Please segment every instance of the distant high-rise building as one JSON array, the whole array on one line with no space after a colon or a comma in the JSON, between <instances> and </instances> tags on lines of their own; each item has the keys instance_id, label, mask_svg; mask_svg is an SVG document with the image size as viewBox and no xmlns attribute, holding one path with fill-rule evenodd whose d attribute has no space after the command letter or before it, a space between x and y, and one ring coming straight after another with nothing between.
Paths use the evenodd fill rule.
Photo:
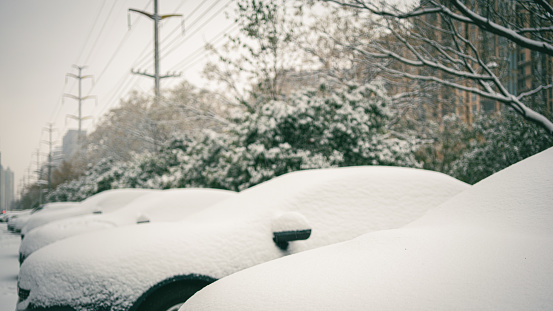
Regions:
<instances>
[{"instance_id":1,"label":"distant high-rise building","mask_svg":"<svg viewBox=\"0 0 553 311\"><path fill-rule=\"evenodd\" d=\"M13 170L12 172L8 166L5 170L1 163L1 153L0 155L0 210L6 210L10 208L14 199L14 175Z\"/></svg>"},{"instance_id":2,"label":"distant high-rise building","mask_svg":"<svg viewBox=\"0 0 553 311\"><path fill-rule=\"evenodd\" d=\"M82 136L80 137L85 137L87 132L83 131L79 134L79 130L72 130L74 129L66 131L68 132L63 137L62 149L63 159L67 159L72 156L72 155L76 150L78 146L79 138L80 134Z\"/></svg>"}]
</instances>

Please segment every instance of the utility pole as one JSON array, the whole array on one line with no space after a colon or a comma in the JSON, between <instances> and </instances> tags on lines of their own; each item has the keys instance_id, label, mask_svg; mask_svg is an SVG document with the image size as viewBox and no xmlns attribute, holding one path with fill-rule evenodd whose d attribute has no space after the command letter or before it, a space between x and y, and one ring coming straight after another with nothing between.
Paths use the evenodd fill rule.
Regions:
<instances>
[{"instance_id":1,"label":"utility pole","mask_svg":"<svg viewBox=\"0 0 553 311\"><path fill-rule=\"evenodd\" d=\"M158 15L158 0L154 0L154 13L152 14L139 10L133 9L129 9L129 12L136 12L148 17L154 21L154 74L149 74L131 69L131 73L146 76L154 79L155 83L154 85L155 99L156 103L160 97L160 79L172 77L177 77L181 74L173 73L169 73L161 77L159 71L159 22L165 18L174 17L182 17L182 14L174 14ZM129 18L129 28L130 26L130 16Z\"/></svg>"},{"instance_id":2,"label":"utility pole","mask_svg":"<svg viewBox=\"0 0 553 311\"><path fill-rule=\"evenodd\" d=\"M48 192L52 191L51 190L51 173L53 165L52 148L53 143L52 136L52 132L54 131L52 123L49 123L49 127L42 129L48 131L49 135L49 137L48 141L43 141L43 143L47 143L49 148L48 157L48 165L47 163L48 171Z\"/></svg>"},{"instance_id":3,"label":"utility pole","mask_svg":"<svg viewBox=\"0 0 553 311\"><path fill-rule=\"evenodd\" d=\"M42 195L42 183L41 176L40 157L40 149L37 149L36 153L35 153L37 157L37 163L36 161L37 169L36 171L37 175L37 183L39 187L39 206L42 205L42 200L43 202Z\"/></svg>"},{"instance_id":4,"label":"utility pole","mask_svg":"<svg viewBox=\"0 0 553 311\"><path fill-rule=\"evenodd\" d=\"M72 98L78 100L78 116L68 115L68 117L78 120L78 140L80 143L82 131L82 120L91 118L90 116L84 117L82 115L82 101L88 99L97 97L93 96L82 96L82 79L89 78L93 78L92 74L83 76L82 73L82 69L86 68L86 66L81 66L73 65L73 67L78 69L78 75L70 73L66 73L66 82L68 77L72 77L78 80L78 96L70 94L64 94L64 96Z\"/></svg>"}]
</instances>

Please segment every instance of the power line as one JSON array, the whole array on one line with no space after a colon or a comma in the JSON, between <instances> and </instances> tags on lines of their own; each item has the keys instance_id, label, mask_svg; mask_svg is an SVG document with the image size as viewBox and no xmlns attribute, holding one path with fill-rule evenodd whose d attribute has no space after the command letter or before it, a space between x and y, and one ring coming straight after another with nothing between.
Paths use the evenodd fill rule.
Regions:
<instances>
[{"instance_id":1,"label":"power line","mask_svg":"<svg viewBox=\"0 0 553 311\"><path fill-rule=\"evenodd\" d=\"M198 57L203 55L202 52L205 52L205 45L203 45L190 54L186 57L184 58L178 63L172 67L172 70L181 70L178 68L184 68L181 66L186 66L187 63L195 61ZM238 28L238 24L233 24L229 29L225 29L213 37L210 42L205 43L207 44L214 45L218 43L223 39L224 39L224 35L228 34L232 32Z\"/></svg>"},{"instance_id":2,"label":"power line","mask_svg":"<svg viewBox=\"0 0 553 311\"><path fill-rule=\"evenodd\" d=\"M147 65L149 65L151 54L147 52L149 46L153 40L152 40L144 47L142 51L139 55L139 60L135 61L135 62L132 67L144 67ZM172 29L170 33L162 39L160 44L163 45L170 37L173 34L181 27L177 26ZM199 8L208 1L201 1L199 5L197 5L195 9L184 18L185 21L188 20L191 15ZM184 1L182 1L178 8L173 12L175 13L184 3Z\"/></svg>"},{"instance_id":3,"label":"power line","mask_svg":"<svg viewBox=\"0 0 553 311\"><path fill-rule=\"evenodd\" d=\"M109 12L104 21L98 35L95 40L86 58L85 59L85 64L88 63L88 62L96 45L104 30L108 20L112 13L117 3L117 0L114 0Z\"/></svg>"},{"instance_id":4,"label":"power line","mask_svg":"<svg viewBox=\"0 0 553 311\"><path fill-rule=\"evenodd\" d=\"M168 48L172 46L169 50L165 50L163 57L164 57L174 50L182 45L187 39L191 37L210 21L226 7L230 2L228 0L227 4L220 9L216 13L212 15L210 19L209 19L200 26L196 28L194 32L190 34L187 33L187 37L174 37L164 48ZM198 22L218 4L222 0L216 0L211 6L192 22L190 24L191 28L195 26ZM176 45L172 45L180 39L182 41Z\"/></svg>"},{"instance_id":5,"label":"power line","mask_svg":"<svg viewBox=\"0 0 553 311\"><path fill-rule=\"evenodd\" d=\"M210 22L229 5L232 1L227 1L227 3L217 11L213 14L202 24L199 26L191 33L184 38L182 40L179 44L174 46L168 50L166 50L162 57L165 57L183 44L187 40L194 35ZM204 12L204 14L195 21L198 21L208 12ZM173 40L170 44L171 44L177 40ZM217 0L218 3L221 0Z\"/></svg>"},{"instance_id":6,"label":"power line","mask_svg":"<svg viewBox=\"0 0 553 311\"><path fill-rule=\"evenodd\" d=\"M75 63L78 63L80 59L81 58L85 48L87 45L92 34L94 29L95 29L100 16L107 1L105 0L104 0L96 16L91 28L90 29L84 44L79 54Z\"/></svg>"},{"instance_id":7,"label":"power line","mask_svg":"<svg viewBox=\"0 0 553 311\"><path fill-rule=\"evenodd\" d=\"M120 41L114 52L112 54L110 58L102 70L97 79L95 84L93 86L89 92L89 94L93 91L105 72L117 55L130 36L131 32L132 33L133 29L130 29L130 30L126 32L122 39ZM154 0L150 0L146 5L147 6ZM140 20L136 22L137 25L140 21Z\"/></svg>"}]
</instances>

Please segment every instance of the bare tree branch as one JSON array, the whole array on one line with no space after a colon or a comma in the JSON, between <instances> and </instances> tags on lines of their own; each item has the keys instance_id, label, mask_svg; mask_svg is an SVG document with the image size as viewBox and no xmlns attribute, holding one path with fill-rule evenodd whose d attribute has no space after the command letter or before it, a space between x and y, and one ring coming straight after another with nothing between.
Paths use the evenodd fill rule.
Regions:
<instances>
[{"instance_id":1,"label":"bare tree branch","mask_svg":"<svg viewBox=\"0 0 553 311\"><path fill-rule=\"evenodd\" d=\"M553 45L543 42L531 39L521 35L511 29L504 27L485 18L472 11L468 8L459 0L450 0L453 5L461 12L468 17L480 28L495 34L506 38L523 47L553 56ZM450 10L444 10L444 13L453 15L453 13L446 13Z\"/></svg>"},{"instance_id":2,"label":"bare tree branch","mask_svg":"<svg viewBox=\"0 0 553 311\"><path fill-rule=\"evenodd\" d=\"M505 104L527 119L540 125L553 136L553 122L527 106L522 100L552 87L550 81L540 86L533 85L531 90L518 95L511 93L512 88L507 88L505 77L501 75L508 67L507 54L497 56L498 50L486 50L486 38L501 38L496 40L509 40L521 48L527 48L547 57L553 56L553 46L544 38L553 28L541 22L522 26L510 21L491 6L481 8L487 13L480 15L466 6L462 0L450 0L445 5L436 0L425 1L423 5L402 12L395 7L388 5L377 6L365 0L322 0L357 10L368 12L384 18L385 23L380 23L382 35L381 41L368 42L352 36L340 39L329 36L337 44L357 53L362 61L396 77L418 81L435 83ZM537 10L538 18L547 19L551 6L538 0L533 1L527 0L525 10ZM405 68L374 61L376 59L390 59L409 68ZM511 53L510 46L504 45L499 47L503 53ZM403 45L403 50L396 47L397 42ZM473 31L474 26L481 31ZM504 57L505 61L500 61L499 57ZM534 37L528 38L529 32ZM496 19L504 25L497 24Z\"/></svg>"}]
</instances>

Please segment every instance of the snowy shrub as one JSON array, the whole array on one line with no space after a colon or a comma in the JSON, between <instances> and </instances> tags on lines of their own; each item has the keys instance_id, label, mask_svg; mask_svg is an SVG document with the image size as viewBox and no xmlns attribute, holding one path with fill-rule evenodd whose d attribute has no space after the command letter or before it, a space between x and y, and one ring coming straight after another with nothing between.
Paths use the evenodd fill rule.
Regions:
<instances>
[{"instance_id":1,"label":"snowy shrub","mask_svg":"<svg viewBox=\"0 0 553 311\"><path fill-rule=\"evenodd\" d=\"M451 175L465 182L473 184L509 166L548 148L553 146L553 138L549 135L540 127L530 122L525 121L519 116L510 111L500 116L480 116L474 124L473 129L477 135L477 139L473 140L468 149L458 160L454 162L450 174Z\"/></svg>"},{"instance_id":2,"label":"snowy shrub","mask_svg":"<svg viewBox=\"0 0 553 311\"><path fill-rule=\"evenodd\" d=\"M89 170L83 178L59 188L51 195L52 199L67 199L77 193L88 196L104 190L116 188L165 188L204 187L237 190L242 190L289 172L305 169L362 165L389 165L415 167L420 166L414 158L415 141L395 137L386 129L392 114L389 100L380 84L356 85L352 84L333 91L309 90L296 93L284 101L271 101L259 106L255 112L236 112L227 128L221 133L205 130L193 137L173 138L158 152L134 155L131 161L117 163L109 159L105 159Z\"/></svg>"},{"instance_id":3,"label":"snowy shrub","mask_svg":"<svg viewBox=\"0 0 553 311\"><path fill-rule=\"evenodd\" d=\"M217 171L217 165L221 151L227 149L229 144L229 139L227 135L208 130L204 130L188 141L185 149L180 149L175 152L176 160L178 164L169 168L167 173L160 177L164 188L200 187L219 188L225 188L219 183L220 175Z\"/></svg>"},{"instance_id":4,"label":"snowy shrub","mask_svg":"<svg viewBox=\"0 0 553 311\"><path fill-rule=\"evenodd\" d=\"M392 136L386 128L392 114L389 108L390 100L379 84L356 85L352 84L330 93L312 90L294 93L288 101L272 101L260 106L255 113L246 112L236 117L233 123L228 130L232 139L230 148L221 152L218 172L222 174L221 185L227 189L241 190L283 174L296 170L336 166L379 165L418 166L414 158L414 143Z\"/></svg>"},{"instance_id":5,"label":"snowy shrub","mask_svg":"<svg viewBox=\"0 0 553 311\"><path fill-rule=\"evenodd\" d=\"M453 163L459 159L462 155L468 149L470 141L475 138L475 131L456 114L450 114L443 117L442 122L429 121L425 123L423 127L417 129L419 136L423 142L416 152L416 157L423 165L424 169L437 171L448 174L450 173Z\"/></svg>"}]
</instances>

